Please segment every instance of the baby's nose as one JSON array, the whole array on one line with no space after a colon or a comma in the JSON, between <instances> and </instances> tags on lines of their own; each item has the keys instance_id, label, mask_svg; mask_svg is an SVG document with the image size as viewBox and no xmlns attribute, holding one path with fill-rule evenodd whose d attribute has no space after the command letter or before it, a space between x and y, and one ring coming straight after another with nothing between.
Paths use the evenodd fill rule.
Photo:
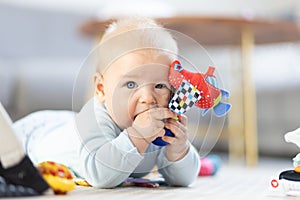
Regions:
<instances>
[{"instance_id":1,"label":"baby's nose","mask_svg":"<svg viewBox=\"0 0 300 200\"><path fill-rule=\"evenodd\" d=\"M155 104L156 103L156 99L154 94L154 90L150 87L149 86L147 87L140 88L140 92L139 101L141 103L151 104Z\"/></svg>"}]
</instances>

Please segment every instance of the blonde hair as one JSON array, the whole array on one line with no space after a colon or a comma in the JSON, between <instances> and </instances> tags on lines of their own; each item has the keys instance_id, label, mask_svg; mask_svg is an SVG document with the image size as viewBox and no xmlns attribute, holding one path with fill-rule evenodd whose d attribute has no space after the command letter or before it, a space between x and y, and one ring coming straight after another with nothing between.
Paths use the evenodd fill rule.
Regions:
<instances>
[{"instance_id":1,"label":"blonde hair","mask_svg":"<svg viewBox=\"0 0 300 200\"><path fill-rule=\"evenodd\" d=\"M147 54L152 56L157 55L162 53L167 55L171 61L177 58L178 50L177 43L168 30L164 28L152 19L144 17L129 17L117 20L109 25L101 39L98 45L97 50L97 56L98 64L97 71L101 73L107 69L114 60L127 53L139 50L147 50Z\"/></svg>"}]
</instances>

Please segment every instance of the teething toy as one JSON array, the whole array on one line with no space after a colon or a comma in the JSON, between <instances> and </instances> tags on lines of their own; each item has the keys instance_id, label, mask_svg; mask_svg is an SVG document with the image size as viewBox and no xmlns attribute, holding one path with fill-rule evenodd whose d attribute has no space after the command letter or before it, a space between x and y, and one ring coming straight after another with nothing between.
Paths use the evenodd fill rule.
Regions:
<instances>
[{"instance_id":1,"label":"teething toy","mask_svg":"<svg viewBox=\"0 0 300 200\"><path fill-rule=\"evenodd\" d=\"M284 193L288 195L299 196L300 196L300 154L299 152L292 160L294 169L292 170L288 170L281 172L278 178L275 178L270 181L271 189L275 192L279 191ZM284 137L286 142L290 142L296 144L299 148L300 146L300 128L296 130L288 133L286 133Z\"/></svg>"},{"instance_id":2,"label":"teething toy","mask_svg":"<svg viewBox=\"0 0 300 200\"><path fill-rule=\"evenodd\" d=\"M227 114L231 107L231 105L227 103L222 102L221 100L229 97L229 92L218 88L217 78L214 75L215 68L210 66L205 74L191 72L184 69L183 68L178 60L176 60L170 65L169 82L172 87L176 90L174 95L170 101L168 105L169 109L176 113L180 115L184 113L195 105L200 108L204 109L202 113L203 117L209 110L209 109L213 109L214 113L217 117L221 117ZM169 143L163 141L160 137L153 141L153 143L160 146L164 146ZM169 130L165 129L168 136L172 136L174 134Z\"/></svg>"},{"instance_id":3,"label":"teething toy","mask_svg":"<svg viewBox=\"0 0 300 200\"><path fill-rule=\"evenodd\" d=\"M39 172L41 173L43 177L49 185L53 190L55 194L65 194L75 188L75 183L74 183L72 175L69 169L64 165L49 161L46 161L39 164L38 167Z\"/></svg>"},{"instance_id":4,"label":"teething toy","mask_svg":"<svg viewBox=\"0 0 300 200\"><path fill-rule=\"evenodd\" d=\"M227 103L222 102L221 100L229 97L229 92L218 88L217 78L214 75L215 68L210 66L205 74L191 72L184 69L183 68L178 60L176 60L171 64L169 78L170 83L176 90L175 94L169 103L169 108L173 111L178 114L182 114L195 105L200 108L204 109L202 113L203 117L209 110L209 109L213 109L215 115L218 117L224 116L230 109L231 105Z\"/></svg>"},{"instance_id":5,"label":"teething toy","mask_svg":"<svg viewBox=\"0 0 300 200\"><path fill-rule=\"evenodd\" d=\"M164 139L163 141L161 137L157 137L154 141L151 142L154 144L160 146L164 146L170 143L164 141ZM164 127L165 132L165 136L169 136L174 137L174 135L169 129L165 128Z\"/></svg>"}]
</instances>

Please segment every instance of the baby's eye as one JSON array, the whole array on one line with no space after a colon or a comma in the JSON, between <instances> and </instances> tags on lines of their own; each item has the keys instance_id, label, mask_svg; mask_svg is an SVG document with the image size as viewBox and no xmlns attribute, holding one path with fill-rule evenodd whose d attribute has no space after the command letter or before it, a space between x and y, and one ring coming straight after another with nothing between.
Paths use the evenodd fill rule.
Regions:
<instances>
[{"instance_id":1,"label":"baby's eye","mask_svg":"<svg viewBox=\"0 0 300 200\"><path fill-rule=\"evenodd\" d=\"M155 88L160 89L168 87L166 85L166 84L159 83L161 84L157 84L156 83Z\"/></svg>"},{"instance_id":2,"label":"baby's eye","mask_svg":"<svg viewBox=\"0 0 300 200\"><path fill-rule=\"evenodd\" d=\"M137 85L134 81L130 81L126 83L126 87L129 89L133 89L133 88L137 87Z\"/></svg>"}]
</instances>

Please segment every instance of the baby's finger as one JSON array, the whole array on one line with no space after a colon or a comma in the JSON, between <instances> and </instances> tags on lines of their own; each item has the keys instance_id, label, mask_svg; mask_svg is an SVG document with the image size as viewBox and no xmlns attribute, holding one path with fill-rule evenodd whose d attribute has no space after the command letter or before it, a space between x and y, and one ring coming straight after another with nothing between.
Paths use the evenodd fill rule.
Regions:
<instances>
[{"instance_id":1,"label":"baby's finger","mask_svg":"<svg viewBox=\"0 0 300 200\"><path fill-rule=\"evenodd\" d=\"M175 142L176 138L168 136L162 136L162 140L169 143L169 144L173 144Z\"/></svg>"},{"instance_id":2,"label":"baby's finger","mask_svg":"<svg viewBox=\"0 0 300 200\"><path fill-rule=\"evenodd\" d=\"M186 138L187 136L186 132L185 132L180 128L170 123L167 123L166 125L166 129L167 128L176 136L174 137L179 139L183 138Z\"/></svg>"},{"instance_id":3,"label":"baby's finger","mask_svg":"<svg viewBox=\"0 0 300 200\"><path fill-rule=\"evenodd\" d=\"M165 132L163 128L164 128L165 124L161 121L158 121L155 127L153 127L153 131L151 136L155 135L159 135L160 136L164 135Z\"/></svg>"},{"instance_id":4,"label":"baby's finger","mask_svg":"<svg viewBox=\"0 0 300 200\"><path fill-rule=\"evenodd\" d=\"M166 124L162 121L158 120L157 122L156 120L155 127L156 127L160 129L162 129L165 125Z\"/></svg>"},{"instance_id":5,"label":"baby's finger","mask_svg":"<svg viewBox=\"0 0 300 200\"><path fill-rule=\"evenodd\" d=\"M178 127L181 131L186 132L187 132L187 127L185 125L178 121L170 119L168 119L165 126L168 128L169 125L170 127L170 125Z\"/></svg>"},{"instance_id":6,"label":"baby's finger","mask_svg":"<svg viewBox=\"0 0 300 200\"><path fill-rule=\"evenodd\" d=\"M156 135L159 137L163 137L165 134L165 130L163 129L161 129L159 133Z\"/></svg>"},{"instance_id":7,"label":"baby's finger","mask_svg":"<svg viewBox=\"0 0 300 200\"><path fill-rule=\"evenodd\" d=\"M153 118L159 120L160 120L176 117L176 114L168 109L169 108L155 108L151 109L150 113Z\"/></svg>"},{"instance_id":8,"label":"baby's finger","mask_svg":"<svg viewBox=\"0 0 300 200\"><path fill-rule=\"evenodd\" d=\"M187 116L183 115L182 114L179 118L179 121L186 126L187 124Z\"/></svg>"},{"instance_id":9,"label":"baby's finger","mask_svg":"<svg viewBox=\"0 0 300 200\"><path fill-rule=\"evenodd\" d=\"M155 138L164 136L165 132L165 130L163 129L155 129L157 130L152 130L154 131L150 133L152 134L147 135L143 135L142 138L144 138L149 142L153 142L151 141L155 140Z\"/></svg>"}]
</instances>

